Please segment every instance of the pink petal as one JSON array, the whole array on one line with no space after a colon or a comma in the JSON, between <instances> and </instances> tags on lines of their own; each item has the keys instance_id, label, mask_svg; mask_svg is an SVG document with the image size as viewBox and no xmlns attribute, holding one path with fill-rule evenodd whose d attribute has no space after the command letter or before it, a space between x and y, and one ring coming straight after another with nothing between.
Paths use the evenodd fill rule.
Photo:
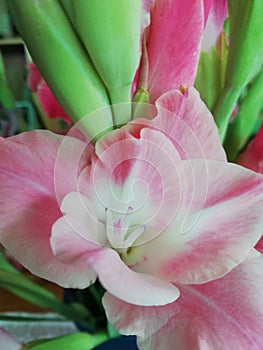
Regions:
<instances>
[{"instance_id":1,"label":"pink petal","mask_svg":"<svg viewBox=\"0 0 263 350\"><path fill-rule=\"evenodd\" d=\"M134 272L125 265L120 258L117 252L111 249L106 249L93 256L90 260L99 277L100 281L107 291L118 298L129 303L146 306L153 305L162 305L170 303L179 297L179 290L173 285L149 275L146 275Z\"/></svg>"},{"instance_id":2,"label":"pink petal","mask_svg":"<svg viewBox=\"0 0 263 350\"><path fill-rule=\"evenodd\" d=\"M81 237L71 226L68 220L64 217L62 217L56 221L52 228L52 233L50 241L53 252L57 259L69 266L79 267L75 271L75 281L79 278L79 288L87 287L91 284L95 282L97 275L94 270L88 259L102 249L101 247L93 243L88 240Z\"/></svg>"},{"instance_id":3,"label":"pink petal","mask_svg":"<svg viewBox=\"0 0 263 350\"><path fill-rule=\"evenodd\" d=\"M22 350L22 345L20 344L15 340L11 334L10 334L4 329L0 327L0 349L3 350Z\"/></svg>"},{"instance_id":4,"label":"pink petal","mask_svg":"<svg viewBox=\"0 0 263 350\"><path fill-rule=\"evenodd\" d=\"M32 61L31 63L29 63L27 67L28 69L28 84L30 88L33 92L36 92L38 87L38 86L42 80L42 77L36 66Z\"/></svg>"},{"instance_id":5,"label":"pink petal","mask_svg":"<svg viewBox=\"0 0 263 350\"><path fill-rule=\"evenodd\" d=\"M52 119L61 117L67 124L72 124L72 122L68 115L67 115L57 101L55 97L46 82L42 79L37 91L39 99L40 102L45 113Z\"/></svg>"},{"instance_id":6,"label":"pink petal","mask_svg":"<svg viewBox=\"0 0 263 350\"><path fill-rule=\"evenodd\" d=\"M143 11L148 12L150 12L152 8L154 5L154 3L158 0L142 0L142 7Z\"/></svg>"},{"instance_id":7,"label":"pink petal","mask_svg":"<svg viewBox=\"0 0 263 350\"><path fill-rule=\"evenodd\" d=\"M226 19L228 11L227 4L227 0L204 0L205 17L205 21L206 25L202 41L202 50L208 51L212 46L215 46L218 38L223 29L224 21Z\"/></svg>"},{"instance_id":8,"label":"pink petal","mask_svg":"<svg viewBox=\"0 0 263 350\"><path fill-rule=\"evenodd\" d=\"M182 159L193 159L204 158L218 160L226 160L226 156L219 137L218 130L215 124L213 117L205 105L200 98L199 93L193 88L188 88L184 94L180 91L169 91L156 101L158 115L151 120L141 119L136 119L130 124L137 128L139 124L141 128L147 126L161 131L166 134L173 143L180 155Z\"/></svg>"},{"instance_id":9,"label":"pink petal","mask_svg":"<svg viewBox=\"0 0 263 350\"><path fill-rule=\"evenodd\" d=\"M263 277L263 255L253 254L231 272L222 278L206 284L198 285L180 286L180 298L175 302L169 305L154 307L141 307L128 304L106 293L103 300L108 320L124 335L134 334L138 336L138 345L140 349L149 350L169 349L171 348L183 350L196 349L204 350L221 349L231 350L236 349L244 350L251 349L259 350L263 348L263 306L262 299Z\"/></svg>"},{"instance_id":10,"label":"pink petal","mask_svg":"<svg viewBox=\"0 0 263 350\"><path fill-rule=\"evenodd\" d=\"M199 55L200 42L203 30L203 1L199 0L187 0L183 1L165 0L158 0L152 9L151 16L151 22L147 36L146 50L147 54L142 59L142 64L138 87L142 87L149 91L150 101L153 102L166 91L178 88L182 85L188 86L192 86L194 82ZM145 77L149 78L145 82Z\"/></svg>"},{"instance_id":11,"label":"pink petal","mask_svg":"<svg viewBox=\"0 0 263 350\"><path fill-rule=\"evenodd\" d=\"M59 136L47 131L33 131L6 139L0 138L0 196L1 200L0 213L1 218L0 227L0 241L17 259L21 263L33 273L67 287L72 286L79 286L79 281L75 281L76 273L82 267L77 265L66 265L57 261L52 252L49 240L53 223L61 216L59 205L61 199L69 192L76 190L76 179L81 170L89 162L90 154L86 149L86 144L74 138ZM67 140L68 147L59 152L63 140ZM55 163L56 165L56 176L54 180Z\"/></svg>"},{"instance_id":12,"label":"pink petal","mask_svg":"<svg viewBox=\"0 0 263 350\"><path fill-rule=\"evenodd\" d=\"M255 248L257 250L262 254L263 254L263 236L262 236L256 245Z\"/></svg>"},{"instance_id":13,"label":"pink petal","mask_svg":"<svg viewBox=\"0 0 263 350\"><path fill-rule=\"evenodd\" d=\"M61 211L64 213L64 217L59 219L53 226L52 231L52 237L58 241L58 245L60 245L59 240L64 241L63 235L67 232L74 232L74 235L77 235L85 240L91 244L91 250L95 249L94 246L95 244L98 250L98 245L107 245L107 241L105 236L105 232L100 232L101 230L102 223L97 219L97 215L94 206L94 201L91 199L80 194L76 192L71 192L64 197L60 207ZM55 249L60 249L63 247L61 245ZM67 251L68 255L72 252ZM70 242L70 239L67 240Z\"/></svg>"},{"instance_id":14,"label":"pink petal","mask_svg":"<svg viewBox=\"0 0 263 350\"><path fill-rule=\"evenodd\" d=\"M263 126L262 124L261 128L253 140L248 146L246 150L240 155L237 161L237 163L247 168L260 173L263 173Z\"/></svg>"},{"instance_id":15,"label":"pink petal","mask_svg":"<svg viewBox=\"0 0 263 350\"><path fill-rule=\"evenodd\" d=\"M192 161L183 161L182 166L178 168L179 176L182 180L180 189L175 188L174 193L182 193L179 211L167 230L151 241L134 248L131 255L145 257L133 267L135 271L152 274L169 281L183 283L203 283L221 277L243 261L260 237L263 230L263 177L234 164L209 160L194 160Z\"/></svg>"}]
</instances>

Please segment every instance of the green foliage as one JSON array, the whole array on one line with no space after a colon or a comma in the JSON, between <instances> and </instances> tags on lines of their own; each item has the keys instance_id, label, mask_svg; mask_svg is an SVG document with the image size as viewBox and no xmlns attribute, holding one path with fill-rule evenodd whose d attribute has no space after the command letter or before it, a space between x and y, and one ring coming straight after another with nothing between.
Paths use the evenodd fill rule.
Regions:
<instances>
[{"instance_id":1,"label":"green foliage","mask_svg":"<svg viewBox=\"0 0 263 350\"><path fill-rule=\"evenodd\" d=\"M111 104L126 103L131 102L131 87L139 61L140 53L140 49L139 45L140 41L141 9L141 0L124 1L122 0L110 0L104 1L68 0L63 2L67 12L72 20L76 29L102 80L107 88L109 95ZM121 110L113 107L114 124L118 125L126 123L131 119L131 105L125 104Z\"/></svg>"},{"instance_id":2,"label":"green foliage","mask_svg":"<svg viewBox=\"0 0 263 350\"><path fill-rule=\"evenodd\" d=\"M46 340L34 342L27 344L24 349L27 350L29 349L34 350L53 350L57 348L65 350L92 350L96 346L108 339L107 333L100 333L93 335L86 333L75 333L72 334L56 338L50 340Z\"/></svg>"},{"instance_id":3,"label":"green foliage","mask_svg":"<svg viewBox=\"0 0 263 350\"><path fill-rule=\"evenodd\" d=\"M216 104L214 111L215 119L218 127L221 140L224 141L229 121L233 111L241 95L246 87L259 72L262 66L263 60L263 37L262 24L263 4L262 0L228 0L229 14L230 45L226 71L226 76L224 88Z\"/></svg>"},{"instance_id":4,"label":"green foliage","mask_svg":"<svg viewBox=\"0 0 263 350\"><path fill-rule=\"evenodd\" d=\"M33 304L40 306L40 307L52 309L62 315L71 320L76 321L80 324L88 328L92 329L93 325L93 318L89 315L88 311L82 304L76 303L71 304L67 305L61 301L51 292L35 283L29 279L23 274L16 269L10 264L6 260L2 253L0 253L0 286L8 290L14 294L28 301Z\"/></svg>"},{"instance_id":5,"label":"green foliage","mask_svg":"<svg viewBox=\"0 0 263 350\"><path fill-rule=\"evenodd\" d=\"M24 40L34 61L38 67L62 107L75 123L95 110L109 106L109 102L106 90L76 34L58 1L48 0L43 1L33 0L9 0L8 5L11 15L20 34ZM105 112L98 115L96 122L91 118L85 118L82 124L83 130L90 139L94 138L112 128L112 117L109 107Z\"/></svg>"}]
</instances>

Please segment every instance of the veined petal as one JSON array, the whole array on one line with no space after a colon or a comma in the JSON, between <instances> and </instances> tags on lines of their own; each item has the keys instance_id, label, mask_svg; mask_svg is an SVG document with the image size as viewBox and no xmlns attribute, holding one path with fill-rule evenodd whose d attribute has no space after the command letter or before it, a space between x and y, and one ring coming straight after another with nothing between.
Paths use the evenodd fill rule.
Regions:
<instances>
[{"instance_id":1,"label":"veined petal","mask_svg":"<svg viewBox=\"0 0 263 350\"><path fill-rule=\"evenodd\" d=\"M206 282L223 276L244 260L261 236L263 229L263 176L252 172L234 164L209 160L195 160L191 161L183 161L182 166L178 169L180 177L185 180L182 184L183 188L182 204L174 220L166 231L151 241L135 248L129 258L141 256L141 260L132 268L136 271L153 274L170 281L189 284Z\"/></svg>"},{"instance_id":2,"label":"veined petal","mask_svg":"<svg viewBox=\"0 0 263 350\"><path fill-rule=\"evenodd\" d=\"M139 138L134 137L125 130L118 130L101 138L96 145L96 155L92 159L91 167L84 169L81 175L79 185L79 191L91 199L98 217L98 220L105 223L105 209L109 209L115 222L124 222L125 217L129 216L129 226L133 231L139 226L146 225L144 240L151 240L168 226L178 210L181 198L180 189L180 179L177 172L177 163L181 161L178 153L171 142L164 134L152 129L146 128L141 130ZM177 193L173 193L176 185Z\"/></svg>"},{"instance_id":3,"label":"veined petal","mask_svg":"<svg viewBox=\"0 0 263 350\"><path fill-rule=\"evenodd\" d=\"M263 277L263 256L259 254L252 254L241 264L223 278L201 285L180 286L180 298L175 302L168 305L156 307L142 307L128 304L106 293L103 299L103 303L106 310L107 317L114 327L123 334L128 335L138 335L138 345L140 349L147 350L169 349L172 343L173 348L183 350L195 349L206 350L230 350L234 349L245 350L249 349L260 350L263 346L263 308L262 299Z\"/></svg>"},{"instance_id":4,"label":"veined petal","mask_svg":"<svg viewBox=\"0 0 263 350\"><path fill-rule=\"evenodd\" d=\"M198 159L202 158L226 161L226 156L220 140L217 128L212 115L200 98L198 91L194 88L189 88L183 93L178 90L170 91L164 94L156 101L157 115L153 119L137 118L125 127L136 137L142 128L152 128L163 132L170 140L174 145L177 151L180 155L181 159Z\"/></svg>"},{"instance_id":5,"label":"veined petal","mask_svg":"<svg viewBox=\"0 0 263 350\"><path fill-rule=\"evenodd\" d=\"M76 179L81 170L89 162L90 152L86 151L86 144L73 138L56 135L48 131L33 131L6 139L0 139L0 214L1 218L0 225L0 241L16 258L20 262L33 273L42 277L48 279L64 286L75 286L74 275L79 266L74 265L66 265L58 261L52 253L49 240L53 223L62 215L59 207L60 199L64 197L66 193L76 190L77 183ZM59 179L55 193L54 178L54 170L58 153L62 143L66 138L68 146L60 155L60 166L57 162L57 175Z\"/></svg>"},{"instance_id":6,"label":"veined petal","mask_svg":"<svg viewBox=\"0 0 263 350\"><path fill-rule=\"evenodd\" d=\"M105 249L92 257L90 260L99 277L100 281L107 291L118 298L129 303L146 306L153 305L162 305L170 303L179 297L179 292L177 287L153 276L138 273L134 272L127 267L120 258L117 252L111 249Z\"/></svg>"},{"instance_id":7,"label":"veined petal","mask_svg":"<svg viewBox=\"0 0 263 350\"><path fill-rule=\"evenodd\" d=\"M72 265L76 267L74 279L76 280L75 284L79 280L78 288L86 288L91 284L95 282L97 275L89 262L89 258L94 255L103 248L80 236L79 233L74 230L69 223L69 221L64 217L62 217L56 221L52 228L52 233L50 241L53 252L57 259L62 262L70 266Z\"/></svg>"},{"instance_id":8,"label":"veined petal","mask_svg":"<svg viewBox=\"0 0 263 350\"><path fill-rule=\"evenodd\" d=\"M199 55L199 51L203 28L204 15L203 10L203 1L199 0L187 0L183 1L173 0L157 0L152 8L151 15L151 22L147 36L146 49L146 57L142 57L142 63L138 86L144 88L149 91L150 101L153 102L161 95L167 91L178 88L182 85L189 86L193 86ZM148 79L145 87L145 75ZM148 69L148 74L144 71Z\"/></svg>"},{"instance_id":9,"label":"veined petal","mask_svg":"<svg viewBox=\"0 0 263 350\"><path fill-rule=\"evenodd\" d=\"M94 209L94 205L93 200L89 198L84 196L79 193L75 192L70 192L63 200L60 208L64 215L64 220L73 231L78 235L84 239L92 243L100 245L106 245L107 243L105 232L101 232L100 228L101 224L97 219L97 215Z\"/></svg>"}]
</instances>

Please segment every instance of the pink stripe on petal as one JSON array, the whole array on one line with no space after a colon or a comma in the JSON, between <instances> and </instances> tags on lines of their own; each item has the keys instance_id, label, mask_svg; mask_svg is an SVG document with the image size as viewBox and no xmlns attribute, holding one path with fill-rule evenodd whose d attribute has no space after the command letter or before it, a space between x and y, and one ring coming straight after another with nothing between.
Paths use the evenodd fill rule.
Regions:
<instances>
[{"instance_id":1,"label":"pink stripe on petal","mask_svg":"<svg viewBox=\"0 0 263 350\"><path fill-rule=\"evenodd\" d=\"M203 283L221 277L243 261L260 237L263 230L263 177L231 163L207 160L182 161L182 166L178 169L182 183L182 201L178 212L170 226L165 232L150 242L135 248L133 254L147 257L139 262L133 267L135 271L154 274L170 281L182 283Z\"/></svg>"},{"instance_id":2,"label":"pink stripe on petal","mask_svg":"<svg viewBox=\"0 0 263 350\"><path fill-rule=\"evenodd\" d=\"M139 349L148 350L170 349L170 348L186 350L193 349L215 350L224 349L229 350L236 349L245 350L249 349L258 350L263 349L263 306L262 299L263 277L263 256L252 254L240 265L224 277L209 283L198 285L180 286L180 296L177 301L169 305L154 307L144 307L128 304L106 293L103 299L103 303L106 310L107 317L116 329L126 335L137 335Z\"/></svg>"}]
</instances>

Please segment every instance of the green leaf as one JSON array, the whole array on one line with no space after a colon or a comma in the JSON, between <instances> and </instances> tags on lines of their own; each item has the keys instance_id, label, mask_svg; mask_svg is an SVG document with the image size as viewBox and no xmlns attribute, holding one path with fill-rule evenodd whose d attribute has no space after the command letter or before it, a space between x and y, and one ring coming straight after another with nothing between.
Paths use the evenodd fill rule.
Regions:
<instances>
[{"instance_id":1,"label":"green leaf","mask_svg":"<svg viewBox=\"0 0 263 350\"><path fill-rule=\"evenodd\" d=\"M17 270L9 264L0 252L0 286L8 290L14 294L28 301L33 304L37 305L41 307L52 309L57 312L69 319L76 321L86 327L93 329L94 327L94 320L90 315L88 311L83 305L76 303L67 305L62 302L51 292L35 283L29 279L23 274Z\"/></svg>"},{"instance_id":2,"label":"green leaf","mask_svg":"<svg viewBox=\"0 0 263 350\"><path fill-rule=\"evenodd\" d=\"M214 112L215 119L218 127L221 140L224 141L227 130L232 113L239 99L245 88L259 72L263 63L263 37L262 24L263 4L263 0L228 0L230 41L229 52L226 71L226 78L223 91L218 100L215 107Z\"/></svg>"},{"instance_id":3,"label":"green leaf","mask_svg":"<svg viewBox=\"0 0 263 350\"><path fill-rule=\"evenodd\" d=\"M230 37L229 56L227 66L226 79L227 83L237 87L245 87L259 72L263 63L263 33L262 29L263 13L263 0L228 0Z\"/></svg>"},{"instance_id":4,"label":"green leaf","mask_svg":"<svg viewBox=\"0 0 263 350\"><path fill-rule=\"evenodd\" d=\"M223 88L224 80L222 82L222 78L223 72L225 67L223 67L219 56L216 51L216 47L212 47L209 52L202 51L200 55L197 74L195 82L195 87L199 92L202 99L206 104L210 111L212 111L218 98L219 98L221 92Z\"/></svg>"},{"instance_id":5,"label":"green leaf","mask_svg":"<svg viewBox=\"0 0 263 350\"><path fill-rule=\"evenodd\" d=\"M75 333L72 334L53 339L46 341L39 341L30 343L25 346L25 350L31 349L34 350L53 350L57 348L59 349L74 350L92 350L96 346L104 342L108 337L106 333L100 333L93 335L86 333Z\"/></svg>"},{"instance_id":6,"label":"green leaf","mask_svg":"<svg viewBox=\"0 0 263 350\"><path fill-rule=\"evenodd\" d=\"M111 338L119 337L120 335L120 333L114 328L110 322L108 322L107 325L107 331L109 335L110 339Z\"/></svg>"},{"instance_id":7,"label":"green leaf","mask_svg":"<svg viewBox=\"0 0 263 350\"><path fill-rule=\"evenodd\" d=\"M229 126L227 133L226 139L224 144L228 157L229 161L235 161L238 154L243 148L254 131L255 125L259 117L259 114L262 107L263 95L263 68L251 86L242 100L240 104L238 112L233 122Z\"/></svg>"},{"instance_id":8,"label":"green leaf","mask_svg":"<svg viewBox=\"0 0 263 350\"><path fill-rule=\"evenodd\" d=\"M0 53L0 104L6 109L15 109L15 100L11 91L8 85L8 84L5 73L4 63L2 58L1 51Z\"/></svg>"}]
</instances>

